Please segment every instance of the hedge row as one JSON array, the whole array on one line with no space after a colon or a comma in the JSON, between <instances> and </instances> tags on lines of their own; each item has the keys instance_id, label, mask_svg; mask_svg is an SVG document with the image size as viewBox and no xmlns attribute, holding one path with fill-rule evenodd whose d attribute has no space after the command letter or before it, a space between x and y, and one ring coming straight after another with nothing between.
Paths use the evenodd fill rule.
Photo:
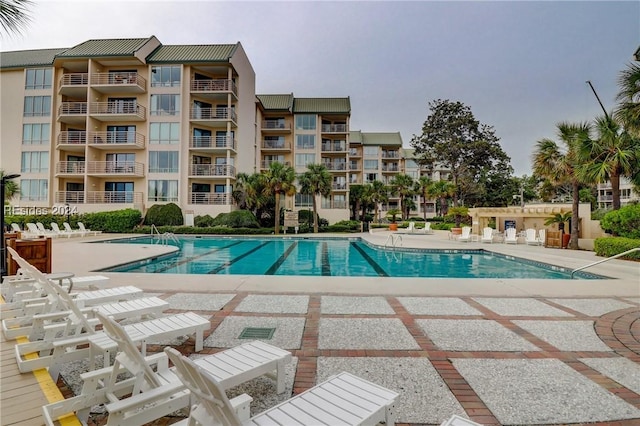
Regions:
<instances>
[{"instance_id":1,"label":"hedge row","mask_svg":"<svg viewBox=\"0 0 640 426\"><path fill-rule=\"evenodd\" d=\"M22 229L26 229L26 223L32 223L41 222L49 230L51 222L56 222L61 228L63 222L69 222L72 228L77 229L77 222L83 222L86 228L93 230L114 233L123 233L130 232L141 223L142 219L141 212L134 209L124 209L124 210L78 214L68 215L54 215L50 214L40 215L13 215L5 216L5 224L17 223Z\"/></svg>"},{"instance_id":2,"label":"hedge row","mask_svg":"<svg viewBox=\"0 0 640 426\"><path fill-rule=\"evenodd\" d=\"M620 237L606 237L594 239L594 250L597 256L610 257L624 252L634 248L640 248L640 239L635 239ZM622 259L633 260L640 260L640 250L621 257Z\"/></svg>"},{"instance_id":3,"label":"hedge row","mask_svg":"<svg viewBox=\"0 0 640 426\"><path fill-rule=\"evenodd\" d=\"M201 227L179 226L159 226L157 228L160 233L170 232L176 234L209 234L232 235L268 235L274 232L272 228L245 228L215 227ZM141 226L131 232L146 234L151 234L151 226Z\"/></svg>"}]
</instances>

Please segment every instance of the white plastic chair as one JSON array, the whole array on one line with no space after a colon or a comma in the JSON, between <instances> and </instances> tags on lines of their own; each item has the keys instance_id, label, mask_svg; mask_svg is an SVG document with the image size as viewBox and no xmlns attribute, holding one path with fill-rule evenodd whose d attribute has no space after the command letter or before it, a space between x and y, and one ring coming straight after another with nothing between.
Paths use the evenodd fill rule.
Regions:
<instances>
[{"instance_id":1,"label":"white plastic chair","mask_svg":"<svg viewBox=\"0 0 640 426\"><path fill-rule=\"evenodd\" d=\"M509 244L517 244L518 239L517 235L516 230L515 228L507 228L505 232L504 241L504 243Z\"/></svg>"},{"instance_id":2,"label":"white plastic chair","mask_svg":"<svg viewBox=\"0 0 640 426\"><path fill-rule=\"evenodd\" d=\"M490 227L487 227L483 228L483 234L481 238L481 243L493 243L494 229Z\"/></svg>"},{"instance_id":3,"label":"white plastic chair","mask_svg":"<svg viewBox=\"0 0 640 426\"><path fill-rule=\"evenodd\" d=\"M464 242L468 242L471 241L471 232L472 228L468 226L463 226L461 235L458 237L458 241Z\"/></svg>"}]
</instances>

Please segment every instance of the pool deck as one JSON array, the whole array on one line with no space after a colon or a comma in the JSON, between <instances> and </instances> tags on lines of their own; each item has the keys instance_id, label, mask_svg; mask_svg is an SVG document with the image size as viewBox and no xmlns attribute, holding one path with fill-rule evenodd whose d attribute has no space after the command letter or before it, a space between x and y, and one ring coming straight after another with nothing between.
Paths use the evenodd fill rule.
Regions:
<instances>
[{"instance_id":1,"label":"pool deck","mask_svg":"<svg viewBox=\"0 0 640 426\"><path fill-rule=\"evenodd\" d=\"M640 424L640 263L614 259L586 270L612 279L597 280L445 279L365 277L300 277L229 275L158 275L98 272L111 278L108 286L133 285L169 301L171 312L192 310L210 318L211 328L205 335L205 348L200 354L214 353L243 342L237 337L245 327L269 327L277 329L269 342L292 352L294 359L287 371L287 393L276 397L272 382L262 379L233 391L249 393L255 399L251 409L259 411L344 369L401 393L396 408L398 424L437 425L455 413L483 424L592 424L629 426ZM156 245L83 244L99 237L54 240L53 270L93 275L101 268L168 253L173 248ZM449 240L446 232L436 232L432 235L402 234L403 247L451 249L482 249L574 269L602 259L589 252L518 245L465 243ZM38 424L5 422L5 373L12 358L2 356L1 424ZM390 232L353 234L383 246ZM193 353L193 340L173 342L184 353ZM168 424L180 418L165 418L155 424ZM161 350L163 345L150 345L149 351ZM97 416L94 424L105 422Z\"/></svg>"}]
</instances>

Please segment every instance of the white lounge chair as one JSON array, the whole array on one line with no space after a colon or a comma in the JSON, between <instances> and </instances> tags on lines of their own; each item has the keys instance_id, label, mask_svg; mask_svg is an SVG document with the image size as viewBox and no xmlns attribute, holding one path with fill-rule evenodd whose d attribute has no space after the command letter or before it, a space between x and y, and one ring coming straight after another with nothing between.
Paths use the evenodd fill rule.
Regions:
<instances>
[{"instance_id":1,"label":"white lounge chair","mask_svg":"<svg viewBox=\"0 0 640 426\"><path fill-rule=\"evenodd\" d=\"M43 409L46 425L52 425L54 420L60 416L73 412L82 420L86 420L90 407L97 404L104 404L109 416L107 425L143 424L190 405L190 393L173 371L168 369L168 357L163 353L144 358L124 328L108 317L97 314L104 326L105 333L117 343L119 351L113 366L80 375L84 382L81 395L44 406ZM292 359L289 352L256 340L200 359L194 362L210 374L215 376L225 390L255 378L276 371L278 393L284 392L284 365ZM119 374L125 372L129 373L134 377L127 379ZM129 398L119 399L122 395L132 394ZM158 366L154 372L151 367L151 363Z\"/></svg>"},{"instance_id":2,"label":"white lounge chair","mask_svg":"<svg viewBox=\"0 0 640 426\"><path fill-rule=\"evenodd\" d=\"M95 231L85 228L84 224L81 222L77 222L77 224L79 228L79 230L85 234L90 234L97 235L101 233L103 231Z\"/></svg>"},{"instance_id":3,"label":"white lounge chair","mask_svg":"<svg viewBox=\"0 0 640 426\"><path fill-rule=\"evenodd\" d=\"M232 425L251 425L274 424L274 419L279 419L279 424L316 425L323 424L359 425L368 424L372 425L383 422L387 425L395 425L395 403L398 393L345 372L336 375L306 391L249 419L249 404L253 398L245 394L239 396L230 401L219 381L173 348L165 348L165 352L175 366L177 376L191 392L197 402L190 412L189 418L179 423L181 425L211 425L215 424Z\"/></svg>"},{"instance_id":4,"label":"white lounge chair","mask_svg":"<svg viewBox=\"0 0 640 426\"><path fill-rule=\"evenodd\" d=\"M530 228L525 230L525 238L526 244L531 245L540 245L540 242L536 235L536 230L532 228Z\"/></svg>"},{"instance_id":5,"label":"white lounge chair","mask_svg":"<svg viewBox=\"0 0 640 426\"><path fill-rule=\"evenodd\" d=\"M21 233L23 232L19 225L16 223L11 223L11 228L12 232L17 233Z\"/></svg>"},{"instance_id":6,"label":"white lounge chair","mask_svg":"<svg viewBox=\"0 0 640 426\"><path fill-rule=\"evenodd\" d=\"M484 228L483 229L483 233L481 237L481 243L493 243L494 229L490 227L486 227Z\"/></svg>"},{"instance_id":7,"label":"white lounge chair","mask_svg":"<svg viewBox=\"0 0 640 426\"><path fill-rule=\"evenodd\" d=\"M505 230L504 243L509 244L517 244L518 240L517 234L515 228L508 228Z\"/></svg>"},{"instance_id":8,"label":"white lounge chair","mask_svg":"<svg viewBox=\"0 0 640 426\"><path fill-rule=\"evenodd\" d=\"M58 237L58 233L57 235L53 230L50 230L44 227L44 225L40 222L36 222L35 224L38 230L41 234L41 235L48 236L53 238Z\"/></svg>"},{"instance_id":9,"label":"white lounge chair","mask_svg":"<svg viewBox=\"0 0 640 426\"><path fill-rule=\"evenodd\" d=\"M60 229L58 224L55 222L51 222L51 226L53 233L60 237L65 237L70 238L73 234L72 232L64 231Z\"/></svg>"},{"instance_id":10,"label":"white lounge chair","mask_svg":"<svg viewBox=\"0 0 640 426\"><path fill-rule=\"evenodd\" d=\"M471 232L472 228L468 226L463 226L461 235L458 237L458 241L463 242L467 242L471 241Z\"/></svg>"},{"instance_id":11,"label":"white lounge chair","mask_svg":"<svg viewBox=\"0 0 640 426\"><path fill-rule=\"evenodd\" d=\"M63 222L63 226L67 232L68 232L75 236L84 236L85 234L85 232L84 232L79 229L75 230L71 228L70 224L67 222Z\"/></svg>"},{"instance_id":12,"label":"white lounge chair","mask_svg":"<svg viewBox=\"0 0 640 426\"><path fill-rule=\"evenodd\" d=\"M422 229L422 233L427 234L433 234L433 230L431 228L431 222L425 222L424 226Z\"/></svg>"},{"instance_id":13,"label":"white lounge chair","mask_svg":"<svg viewBox=\"0 0 640 426\"><path fill-rule=\"evenodd\" d=\"M38 229L38 228L35 223L31 223L29 221L26 225L28 230L26 233L29 237L35 238L43 236L47 236L47 234Z\"/></svg>"},{"instance_id":14,"label":"white lounge chair","mask_svg":"<svg viewBox=\"0 0 640 426\"><path fill-rule=\"evenodd\" d=\"M415 222L414 221L410 221L405 231L408 233L414 233L416 230L415 226Z\"/></svg>"}]
</instances>

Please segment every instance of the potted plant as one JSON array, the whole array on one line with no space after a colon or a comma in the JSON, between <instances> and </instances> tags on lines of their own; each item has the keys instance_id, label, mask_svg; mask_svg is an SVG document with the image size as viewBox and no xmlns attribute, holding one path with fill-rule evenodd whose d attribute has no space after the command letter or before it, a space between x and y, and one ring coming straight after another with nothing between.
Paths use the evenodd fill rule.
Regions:
<instances>
[{"instance_id":1,"label":"potted plant","mask_svg":"<svg viewBox=\"0 0 640 426\"><path fill-rule=\"evenodd\" d=\"M391 209L387 212L387 216L391 216L391 223L389 226L389 230L392 231L396 231L398 230L398 226L396 220L396 216L400 214L402 212L398 209L393 208L395 209Z\"/></svg>"},{"instance_id":2,"label":"potted plant","mask_svg":"<svg viewBox=\"0 0 640 426\"><path fill-rule=\"evenodd\" d=\"M570 221L572 217L572 212L566 212L564 213L557 213L550 217L545 220L544 225L547 226L557 224L558 228L562 236L562 242L561 244L562 248L567 248L570 238L570 233L564 233L566 223Z\"/></svg>"},{"instance_id":3,"label":"potted plant","mask_svg":"<svg viewBox=\"0 0 640 426\"><path fill-rule=\"evenodd\" d=\"M451 227L451 234L456 235L461 235L463 229L460 227L463 217L468 216L468 207L459 206L457 207L453 207L448 210L448 215L454 216L455 220L455 227Z\"/></svg>"}]
</instances>

